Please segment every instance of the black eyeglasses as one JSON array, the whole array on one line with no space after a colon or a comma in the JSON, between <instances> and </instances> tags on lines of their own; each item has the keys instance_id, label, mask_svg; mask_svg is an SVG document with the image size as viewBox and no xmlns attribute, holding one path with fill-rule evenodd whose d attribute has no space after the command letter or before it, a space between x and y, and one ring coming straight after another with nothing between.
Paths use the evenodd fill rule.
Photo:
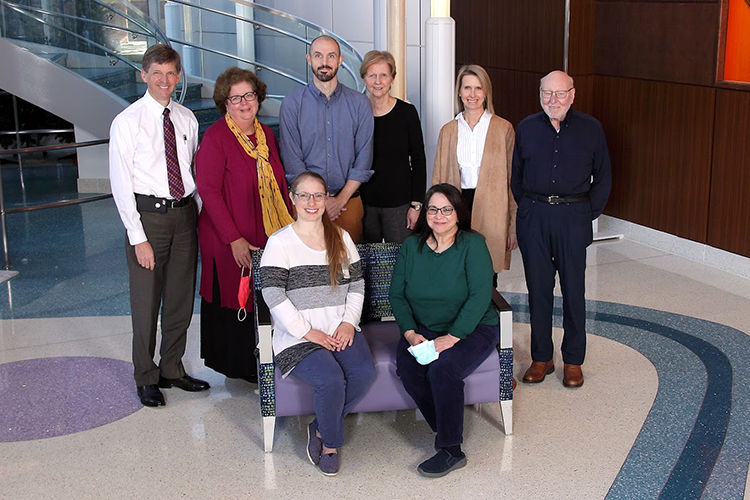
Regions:
<instances>
[{"instance_id":1,"label":"black eyeglasses","mask_svg":"<svg viewBox=\"0 0 750 500\"><path fill-rule=\"evenodd\" d=\"M254 102L257 98L257 94L254 92L249 92L243 95L236 95L228 97L227 100L236 105L240 103L243 98L247 102Z\"/></svg>"},{"instance_id":2,"label":"black eyeglasses","mask_svg":"<svg viewBox=\"0 0 750 500\"><path fill-rule=\"evenodd\" d=\"M448 217L454 212L455 208L451 206L446 206L438 208L438 207L430 205L426 211L427 215L435 216L439 211L443 216Z\"/></svg>"},{"instance_id":3,"label":"black eyeglasses","mask_svg":"<svg viewBox=\"0 0 750 500\"><path fill-rule=\"evenodd\" d=\"M568 94L574 87L569 88L571 89L566 90L554 91L544 90L540 89L540 95L545 99L549 99L552 97L553 93L557 99L561 100L567 98Z\"/></svg>"}]
</instances>

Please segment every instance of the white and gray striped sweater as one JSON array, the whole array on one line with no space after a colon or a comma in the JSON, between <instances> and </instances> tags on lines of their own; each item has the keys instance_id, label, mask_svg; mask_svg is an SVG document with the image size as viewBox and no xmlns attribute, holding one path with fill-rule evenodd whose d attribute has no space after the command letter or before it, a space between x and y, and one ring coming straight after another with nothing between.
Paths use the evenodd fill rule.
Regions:
<instances>
[{"instance_id":1,"label":"white and gray striped sweater","mask_svg":"<svg viewBox=\"0 0 750 500\"><path fill-rule=\"evenodd\" d=\"M332 335L341 322L349 322L358 329L364 298L364 283L360 259L351 237L344 230L343 235L351 263L335 289L331 287L326 255L326 251L313 250L299 238L290 224L273 234L268 240L261 260L262 292L273 318L273 347L277 364L285 377L304 356L319 347L302 338L312 327Z\"/></svg>"}]
</instances>

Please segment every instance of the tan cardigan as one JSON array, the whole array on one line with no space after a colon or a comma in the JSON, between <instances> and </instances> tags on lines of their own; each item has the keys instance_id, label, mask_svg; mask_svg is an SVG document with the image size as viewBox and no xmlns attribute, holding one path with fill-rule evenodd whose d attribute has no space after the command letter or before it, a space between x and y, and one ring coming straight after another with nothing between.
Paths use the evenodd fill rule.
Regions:
<instances>
[{"instance_id":1,"label":"tan cardigan","mask_svg":"<svg viewBox=\"0 0 750 500\"><path fill-rule=\"evenodd\" d=\"M514 131L512 125L504 119L493 114L487 133L473 206L471 228L485 236L493 262L493 268L497 273L510 268L511 252L507 251L507 235L516 233L515 227L517 206L510 190L510 182L514 141ZM458 120L452 120L440 129L432 183L449 183L461 190L461 177L457 157Z\"/></svg>"}]
</instances>

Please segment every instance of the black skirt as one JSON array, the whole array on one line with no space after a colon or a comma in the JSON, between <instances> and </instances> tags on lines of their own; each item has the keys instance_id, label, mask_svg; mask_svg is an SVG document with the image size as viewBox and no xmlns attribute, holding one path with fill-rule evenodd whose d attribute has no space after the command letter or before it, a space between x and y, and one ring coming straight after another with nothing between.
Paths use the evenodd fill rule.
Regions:
<instances>
[{"instance_id":1,"label":"black skirt","mask_svg":"<svg viewBox=\"0 0 750 500\"><path fill-rule=\"evenodd\" d=\"M200 322L201 344L201 356L206 366L230 378L240 378L252 383L257 383L257 365L255 355L255 350L257 343L255 337L254 317L251 300L247 303L248 308L247 317L242 321L238 321L238 310L222 307L217 272L214 263L212 302L201 299L201 315Z\"/></svg>"}]
</instances>

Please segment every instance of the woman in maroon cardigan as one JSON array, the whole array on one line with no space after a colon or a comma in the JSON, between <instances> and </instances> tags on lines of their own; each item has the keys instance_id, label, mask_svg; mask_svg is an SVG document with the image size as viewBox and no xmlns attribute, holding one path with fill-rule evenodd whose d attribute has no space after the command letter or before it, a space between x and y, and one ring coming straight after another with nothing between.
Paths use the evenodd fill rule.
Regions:
<instances>
[{"instance_id":1,"label":"woman in maroon cardigan","mask_svg":"<svg viewBox=\"0 0 750 500\"><path fill-rule=\"evenodd\" d=\"M196 157L196 182L203 206L198 222L198 231L202 268L200 288L201 302L201 356L207 366L231 378L240 378L257 383L257 368L254 355L255 343L254 323L252 315L252 285L248 302L249 313L246 318L238 299L241 275L247 276L252 266L251 251L265 246L268 236L292 221L288 211L289 203L283 167L279 155L277 141L271 129L257 120L257 114L266 95L266 85L251 71L233 67L222 73L216 81L213 98L223 116L206 131Z\"/></svg>"}]
</instances>

